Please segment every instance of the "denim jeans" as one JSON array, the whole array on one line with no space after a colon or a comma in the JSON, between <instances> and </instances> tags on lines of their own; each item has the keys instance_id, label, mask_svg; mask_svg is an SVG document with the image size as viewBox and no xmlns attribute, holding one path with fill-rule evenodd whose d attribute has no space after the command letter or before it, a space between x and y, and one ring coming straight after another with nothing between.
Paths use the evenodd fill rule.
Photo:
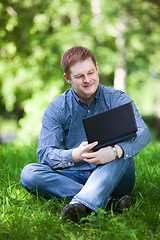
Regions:
<instances>
[{"instance_id":1,"label":"denim jeans","mask_svg":"<svg viewBox=\"0 0 160 240\"><path fill-rule=\"evenodd\" d=\"M85 171L75 171L67 169L59 170L54 170L47 165L34 163L25 166L21 173L21 183L27 191L34 193L38 191L39 194L43 195L47 198L50 198L54 196L62 198L67 197L72 198L71 203L75 202L79 202L88 207L97 213L97 208L104 209L110 196L119 197L119 198L131 193L134 186L135 179L135 175L134 162L133 158L129 158L125 160L121 158L113 161L107 164L103 165L99 165L92 171L89 170Z\"/></svg>"}]
</instances>

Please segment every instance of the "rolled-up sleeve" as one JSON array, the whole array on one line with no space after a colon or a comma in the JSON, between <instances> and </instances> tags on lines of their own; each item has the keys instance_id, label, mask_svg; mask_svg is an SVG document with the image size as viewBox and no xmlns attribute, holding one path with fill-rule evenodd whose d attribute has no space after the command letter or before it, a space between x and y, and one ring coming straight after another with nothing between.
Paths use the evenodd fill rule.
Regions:
<instances>
[{"instance_id":1,"label":"rolled-up sleeve","mask_svg":"<svg viewBox=\"0 0 160 240\"><path fill-rule=\"evenodd\" d=\"M64 139L65 133L63 128L63 124L64 114L60 108L56 105L52 103L48 107L45 111L43 117L42 121L42 125L39 142L37 150L37 154L38 160L41 163L49 165L52 169L65 168L70 167L74 165L74 162L72 158L72 149L65 149L64 146Z\"/></svg>"}]
</instances>

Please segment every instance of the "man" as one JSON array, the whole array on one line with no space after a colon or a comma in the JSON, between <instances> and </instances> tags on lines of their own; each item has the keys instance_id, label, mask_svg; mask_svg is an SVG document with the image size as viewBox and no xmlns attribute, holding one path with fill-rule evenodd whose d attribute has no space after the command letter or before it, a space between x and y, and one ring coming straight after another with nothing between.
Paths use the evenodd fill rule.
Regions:
<instances>
[{"instance_id":1,"label":"man","mask_svg":"<svg viewBox=\"0 0 160 240\"><path fill-rule=\"evenodd\" d=\"M45 110L42 122L42 127L37 152L38 159L40 164L33 163L28 165L22 170L21 177L21 183L29 192L41 194L48 198L55 197L63 198L67 197L71 199L70 203L64 208L59 219L67 218L73 221L78 222L81 217L85 217L93 211L98 212L98 208L105 209L109 200L119 199L119 206L121 209L126 208L129 200L128 195L131 193L134 186L135 174L133 157L143 149L150 141L150 133L138 112L134 103L124 92L107 87L99 84L99 68L93 53L89 49L79 46L70 49L64 53L61 61L64 71L64 77L68 83L72 85L72 88L68 90L53 100ZM109 146L102 148L97 151L92 151L92 148L97 145L97 141L89 144L88 145L82 121L85 118L116 107L127 103L132 102L138 129L136 137L126 141L120 142L114 146Z\"/></svg>"}]
</instances>

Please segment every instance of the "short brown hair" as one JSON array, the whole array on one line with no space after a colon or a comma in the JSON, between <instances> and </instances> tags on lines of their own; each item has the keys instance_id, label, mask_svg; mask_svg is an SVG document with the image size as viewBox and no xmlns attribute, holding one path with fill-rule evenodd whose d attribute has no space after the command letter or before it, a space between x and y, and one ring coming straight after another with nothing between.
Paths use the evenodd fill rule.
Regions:
<instances>
[{"instance_id":1,"label":"short brown hair","mask_svg":"<svg viewBox=\"0 0 160 240\"><path fill-rule=\"evenodd\" d=\"M83 61L90 57L92 60L95 66L96 66L96 62L95 57L91 50L90 50L87 48L80 46L77 46L73 47L65 52L62 57L61 63L64 71L69 77L70 73L70 67L74 64L80 61Z\"/></svg>"}]
</instances>

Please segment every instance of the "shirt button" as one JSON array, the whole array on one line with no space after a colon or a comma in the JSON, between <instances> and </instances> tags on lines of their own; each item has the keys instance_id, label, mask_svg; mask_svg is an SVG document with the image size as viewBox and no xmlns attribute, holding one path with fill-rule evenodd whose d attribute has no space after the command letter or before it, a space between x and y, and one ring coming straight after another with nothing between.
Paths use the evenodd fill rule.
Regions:
<instances>
[{"instance_id":1,"label":"shirt button","mask_svg":"<svg viewBox=\"0 0 160 240\"><path fill-rule=\"evenodd\" d=\"M90 111L91 110L88 110L88 114Z\"/></svg>"},{"instance_id":2,"label":"shirt button","mask_svg":"<svg viewBox=\"0 0 160 240\"><path fill-rule=\"evenodd\" d=\"M126 154L126 157L128 157L128 154Z\"/></svg>"},{"instance_id":3,"label":"shirt button","mask_svg":"<svg viewBox=\"0 0 160 240\"><path fill-rule=\"evenodd\" d=\"M68 161L68 165L71 165L70 161L69 163Z\"/></svg>"}]
</instances>

